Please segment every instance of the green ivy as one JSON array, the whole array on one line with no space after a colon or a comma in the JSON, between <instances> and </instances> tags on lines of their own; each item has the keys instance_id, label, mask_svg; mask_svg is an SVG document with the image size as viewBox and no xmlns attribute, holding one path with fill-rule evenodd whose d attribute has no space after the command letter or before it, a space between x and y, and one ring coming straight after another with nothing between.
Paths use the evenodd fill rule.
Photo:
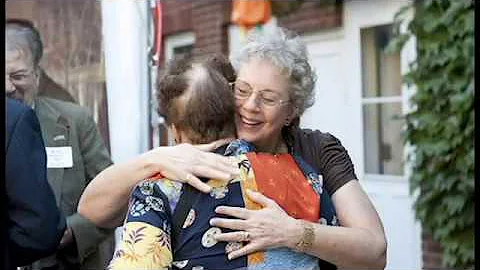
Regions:
<instances>
[{"instance_id":1,"label":"green ivy","mask_svg":"<svg viewBox=\"0 0 480 270\"><path fill-rule=\"evenodd\" d=\"M395 28L398 35L389 45L388 50L400 50L411 37L416 38L417 58L411 65L410 72L403 77L406 84L416 86L416 92L410 100L413 110L406 115L406 143L413 146L412 154L408 158L413 167L410 181L412 194L420 191L415 203L416 217L421 221L424 230L431 232L433 236L444 248L443 261L444 266L462 269L474 268L474 207L475 203L474 192L474 3L470 0L425 0L400 10L395 17ZM400 34L399 29L400 24L405 21L407 12L412 7L415 11L412 20L408 22L407 31Z\"/></svg>"}]
</instances>

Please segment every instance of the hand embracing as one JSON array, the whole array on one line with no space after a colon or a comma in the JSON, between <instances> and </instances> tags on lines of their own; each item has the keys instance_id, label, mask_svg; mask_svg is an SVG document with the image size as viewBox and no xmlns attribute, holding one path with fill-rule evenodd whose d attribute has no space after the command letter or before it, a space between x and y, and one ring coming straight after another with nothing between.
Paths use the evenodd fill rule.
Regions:
<instances>
[{"instance_id":1,"label":"hand embracing","mask_svg":"<svg viewBox=\"0 0 480 270\"><path fill-rule=\"evenodd\" d=\"M202 192L208 193L212 188L198 178L204 177L228 181L238 176L239 172L238 165L234 159L209 152L231 140L223 139L207 144L198 145L184 144L179 144L175 146L157 148L145 154L148 160L147 164L155 164L155 171L159 172L164 176L170 179L178 181L183 183L187 183Z\"/></svg>"},{"instance_id":2,"label":"hand embracing","mask_svg":"<svg viewBox=\"0 0 480 270\"><path fill-rule=\"evenodd\" d=\"M218 234L214 237L217 241L240 242L248 242L242 248L232 251L228 254L228 258L232 259L258 251L284 246L290 247L295 245L295 240L301 236L301 229L298 229L298 224L297 220L291 217L274 201L258 192L247 190L247 194L251 200L263 206L263 208L258 210L254 210L238 207L219 206L215 210L216 213L234 217L237 219L221 218L212 218L209 223L213 226L227 228L236 231Z\"/></svg>"}]
</instances>

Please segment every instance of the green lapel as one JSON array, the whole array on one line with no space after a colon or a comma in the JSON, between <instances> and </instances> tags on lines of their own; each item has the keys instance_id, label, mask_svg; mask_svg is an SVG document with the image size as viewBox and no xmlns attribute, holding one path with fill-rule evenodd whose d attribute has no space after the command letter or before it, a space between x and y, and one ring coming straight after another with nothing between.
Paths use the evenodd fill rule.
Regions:
<instances>
[{"instance_id":1,"label":"green lapel","mask_svg":"<svg viewBox=\"0 0 480 270\"><path fill-rule=\"evenodd\" d=\"M70 135L70 125L68 120L50 103L48 99L42 98L37 98L35 101L35 108L41 127L45 147L54 147L71 146ZM63 183L64 168L47 168L47 178L55 194L57 205L60 205L62 193Z\"/></svg>"}]
</instances>

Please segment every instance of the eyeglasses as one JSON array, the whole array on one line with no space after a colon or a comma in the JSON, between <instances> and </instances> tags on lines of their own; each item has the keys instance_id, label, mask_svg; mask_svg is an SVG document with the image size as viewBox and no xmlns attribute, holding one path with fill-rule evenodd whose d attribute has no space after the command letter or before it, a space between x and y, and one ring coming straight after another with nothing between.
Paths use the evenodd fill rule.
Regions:
<instances>
[{"instance_id":1,"label":"eyeglasses","mask_svg":"<svg viewBox=\"0 0 480 270\"><path fill-rule=\"evenodd\" d=\"M21 84L28 80L34 72L33 70L29 71L24 71L16 73L11 74L7 74L6 72L6 79L9 79L11 83L16 84Z\"/></svg>"},{"instance_id":2,"label":"eyeglasses","mask_svg":"<svg viewBox=\"0 0 480 270\"><path fill-rule=\"evenodd\" d=\"M278 106L289 103L291 100L281 100L278 94L270 90L258 90L258 95L255 100L262 106L269 107L273 107ZM248 83L241 81L237 81L229 83L232 89L234 96L237 100L245 100L249 98L252 94L254 92L252 88Z\"/></svg>"}]
</instances>

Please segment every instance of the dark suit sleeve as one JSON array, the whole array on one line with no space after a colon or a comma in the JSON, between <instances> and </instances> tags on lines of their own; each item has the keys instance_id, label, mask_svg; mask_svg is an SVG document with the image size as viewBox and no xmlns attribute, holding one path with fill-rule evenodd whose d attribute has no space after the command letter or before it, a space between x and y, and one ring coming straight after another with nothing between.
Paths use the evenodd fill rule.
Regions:
<instances>
[{"instance_id":1,"label":"dark suit sleeve","mask_svg":"<svg viewBox=\"0 0 480 270\"><path fill-rule=\"evenodd\" d=\"M86 112L82 114L82 116L78 123L78 128L80 143L80 148L85 170L85 176L87 184L99 173L107 167L111 165L112 163L105 145L96 124L90 114ZM67 225L72 228L75 238L79 258L81 262L92 252L95 251L98 246L114 229L106 229L95 226L95 224L86 218L77 213L67 217Z\"/></svg>"},{"instance_id":2,"label":"dark suit sleeve","mask_svg":"<svg viewBox=\"0 0 480 270\"><path fill-rule=\"evenodd\" d=\"M57 208L53 192L47 180L46 169L46 154L38 120L34 112L29 108L25 107L22 111L8 134L9 139L6 145L6 173L5 186L7 199L8 217L8 246L13 262L17 265L25 265L55 252L65 229L65 218Z\"/></svg>"}]
</instances>

